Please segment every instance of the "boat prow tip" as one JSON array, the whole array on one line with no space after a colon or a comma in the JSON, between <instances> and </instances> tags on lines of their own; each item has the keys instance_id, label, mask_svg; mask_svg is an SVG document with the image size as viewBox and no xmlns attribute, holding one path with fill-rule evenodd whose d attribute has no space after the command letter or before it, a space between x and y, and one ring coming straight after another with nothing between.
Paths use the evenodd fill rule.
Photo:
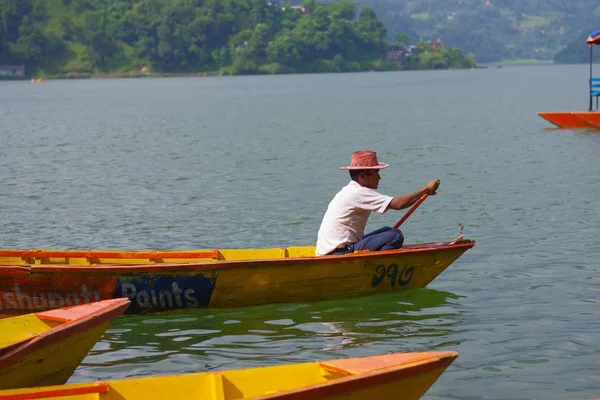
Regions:
<instances>
[{"instance_id":1,"label":"boat prow tip","mask_svg":"<svg viewBox=\"0 0 600 400\"><path fill-rule=\"evenodd\" d=\"M468 244L472 243L475 244L476 242L475 240L471 239L463 238L461 237L449 242L449 244L453 244L451 245L458 244Z\"/></svg>"}]
</instances>

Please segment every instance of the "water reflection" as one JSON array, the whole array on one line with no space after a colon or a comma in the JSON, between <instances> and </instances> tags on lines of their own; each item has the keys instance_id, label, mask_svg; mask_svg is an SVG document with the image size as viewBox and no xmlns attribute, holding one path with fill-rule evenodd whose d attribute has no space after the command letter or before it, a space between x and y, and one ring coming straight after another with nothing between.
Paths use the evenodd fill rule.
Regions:
<instances>
[{"instance_id":1,"label":"water reflection","mask_svg":"<svg viewBox=\"0 0 600 400\"><path fill-rule=\"evenodd\" d=\"M430 289L422 289L399 294L385 294L353 299L327 301L309 304L271 305L238 309L177 311L149 316L127 316L117 319L75 372L70 382L148 375L155 375L262 366L285 363L314 361L338 357L370 355L402 351L423 351L444 347L449 348L458 344L462 311L456 294Z\"/></svg>"}]
</instances>

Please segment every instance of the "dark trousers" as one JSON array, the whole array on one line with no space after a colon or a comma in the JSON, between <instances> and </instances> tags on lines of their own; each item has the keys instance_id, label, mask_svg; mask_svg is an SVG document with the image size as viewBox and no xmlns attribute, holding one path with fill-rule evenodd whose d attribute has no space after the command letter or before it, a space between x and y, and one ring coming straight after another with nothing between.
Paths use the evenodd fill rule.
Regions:
<instances>
[{"instance_id":1,"label":"dark trousers","mask_svg":"<svg viewBox=\"0 0 600 400\"><path fill-rule=\"evenodd\" d=\"M334 250L331 254L340 255L362 250L367 250L374 251L394 249L400 248L404 241L404 237L402 233L399 229L394 229L390 227L384 227L364 235L364 238L353 244L349 244L344 248Z\"/></svg>"}]
</instances>

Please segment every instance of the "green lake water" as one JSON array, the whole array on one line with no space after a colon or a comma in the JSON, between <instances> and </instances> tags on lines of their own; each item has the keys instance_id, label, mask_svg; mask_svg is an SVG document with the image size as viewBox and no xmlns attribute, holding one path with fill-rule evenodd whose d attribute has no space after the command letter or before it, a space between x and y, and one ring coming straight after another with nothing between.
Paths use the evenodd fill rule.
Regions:
<instances>
[{"instance_id":1,"label":"green lake water","mask_svg":"<svg viewBox=\"0 0 600 400\"><path fill-rule=\"evenodd\" d=\"M407 243L455 239L461 222L465 236L478 242L424 290L343 300L219 310L195 310L118 318L76 371L69 382L229 369L405 351L456 350L460 355L423 398L428 399L591 399L600 396L600 265L597 241L600 228L600 134L594 131L558 130L535 114L541 111L567 111L587 109L587 66L531 66L474 70L243 77L90 80L0 83L0 223L2 248L174 249L290 246L314 244L320 220L331 197L349 180L346 172L340 170L355 149L373 149L390 167L383 171L379 191L393 196L416 190L437 176L442 182L437 196L428 198L402 226ZM367 230L396 223L404 211L371 216Z\"/></svg>"}]
</instances>

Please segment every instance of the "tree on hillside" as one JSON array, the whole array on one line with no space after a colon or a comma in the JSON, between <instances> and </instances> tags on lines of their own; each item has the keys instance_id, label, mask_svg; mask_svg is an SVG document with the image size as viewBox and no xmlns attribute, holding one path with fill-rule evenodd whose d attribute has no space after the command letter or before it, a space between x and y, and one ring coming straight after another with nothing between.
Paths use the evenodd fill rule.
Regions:
<instances>
[{"instance_id":1,"label":"tree on hillside","mask_svg":"<svg viewBox=\"0 0 600 400\"><path fill-rule=\"evenodd\" d=\"M398 33L395 37L395 41L404 45L405 46L409 45L411 41L411 38L407 35L403 33Z\"/></svg>"},{"instance_id":2,"label":"tree on hillside","mask_svg":"<svg viewBox=\"0 0 600 400\"><path fill-rule=\"evenodd\" d=\"M13 51L21 56L21 57L28 67L34 67L35 65L43 63L44 57L47 53L48 49L48 42L41 29L38 25L30 21L30 17L26 15L19 26L19 36Z\"/></svg>"},{"instance_id":3,"label":"tree on hillside","mask_svg":"<svg viewBox=\"0 0 600 400\"><path fill-rule=\"evenodd\" d=\"M356 9L356 5L350 0L340 0L332 4L328 7L332 18L341 18L349 21L353 21L355 17Z\"/></svg>"},{"instance_id":4,"label":"tree on hillside","mask_svg":"<svg viewBox=\"0 0 600 400\"><path fill-rule=\"evenodd\" d=\"M303 0L303 7L307 13L311 13L316 9L317 5L317 4L316 0Z\"/></svg>"},{"instance_id":5,"label":"tree on hillside","mask_svg":"<svg viewBox=\"0 0 600 400\"><path fill-rule=\"evenodd\" d=\"M268 53L268 58L269 62L282 64L289 67L297 66L301 64L301 56L298 42L296 41L292 32L287 31L278 35L269 46L267 51Z\"/></svg>"},{"instance_id":6,"label":"tree on hillside","mask_svg":"<svg viewBox=\"0 0 600 400\"><path fill-rule=\"evenodd\" d=\"M251 17L251 24L254 26L258 24L266 22L266 15L267 5L265 0L252 0L252 6L250 15Z\"/></svg>"},{"instance_id":7,"label":"tree on hillside","mask_svg":"<svg viewBox=\"0 0 600 400\"><path fill-rule=\"evenodd\" d=\"M0 27L4 34L4 39L8 42L16 42L19 38L19 28L24 17L31 16L34 8L34 5L31 0L26 0L12 1L4 0L0 2ZM34 22L30 17L28 23Z\"/></svg>"},{"instance_id":8,"label":"tree on hillside","mask_svg":"<svg viewBox=\"0 0 600 400\"><path fill-rule=\"evenodd\" d=\"M85 42L87 45L87 55L95 68L103 68L107 65L107 61L114 56L117 50L117 47L113 37L109 36L108 31L108 26L109 22L105 13L97 12L86 12L86 28Z\"/></svg>"},{"instance_id":9,"label":"tree on hillside","mask_svg":"<svg viewBox=\"0 0 600 400\"><path fill-rule=\"evenodd\" d=\"M387 35L387 31L382 22L378 20L374 11L368 7L362 9L359 15L356 30L362 42L362 46L361 50L366 57L374 57L385 52L387 48L385 37Z\"/></svg>"}]
</instances>

